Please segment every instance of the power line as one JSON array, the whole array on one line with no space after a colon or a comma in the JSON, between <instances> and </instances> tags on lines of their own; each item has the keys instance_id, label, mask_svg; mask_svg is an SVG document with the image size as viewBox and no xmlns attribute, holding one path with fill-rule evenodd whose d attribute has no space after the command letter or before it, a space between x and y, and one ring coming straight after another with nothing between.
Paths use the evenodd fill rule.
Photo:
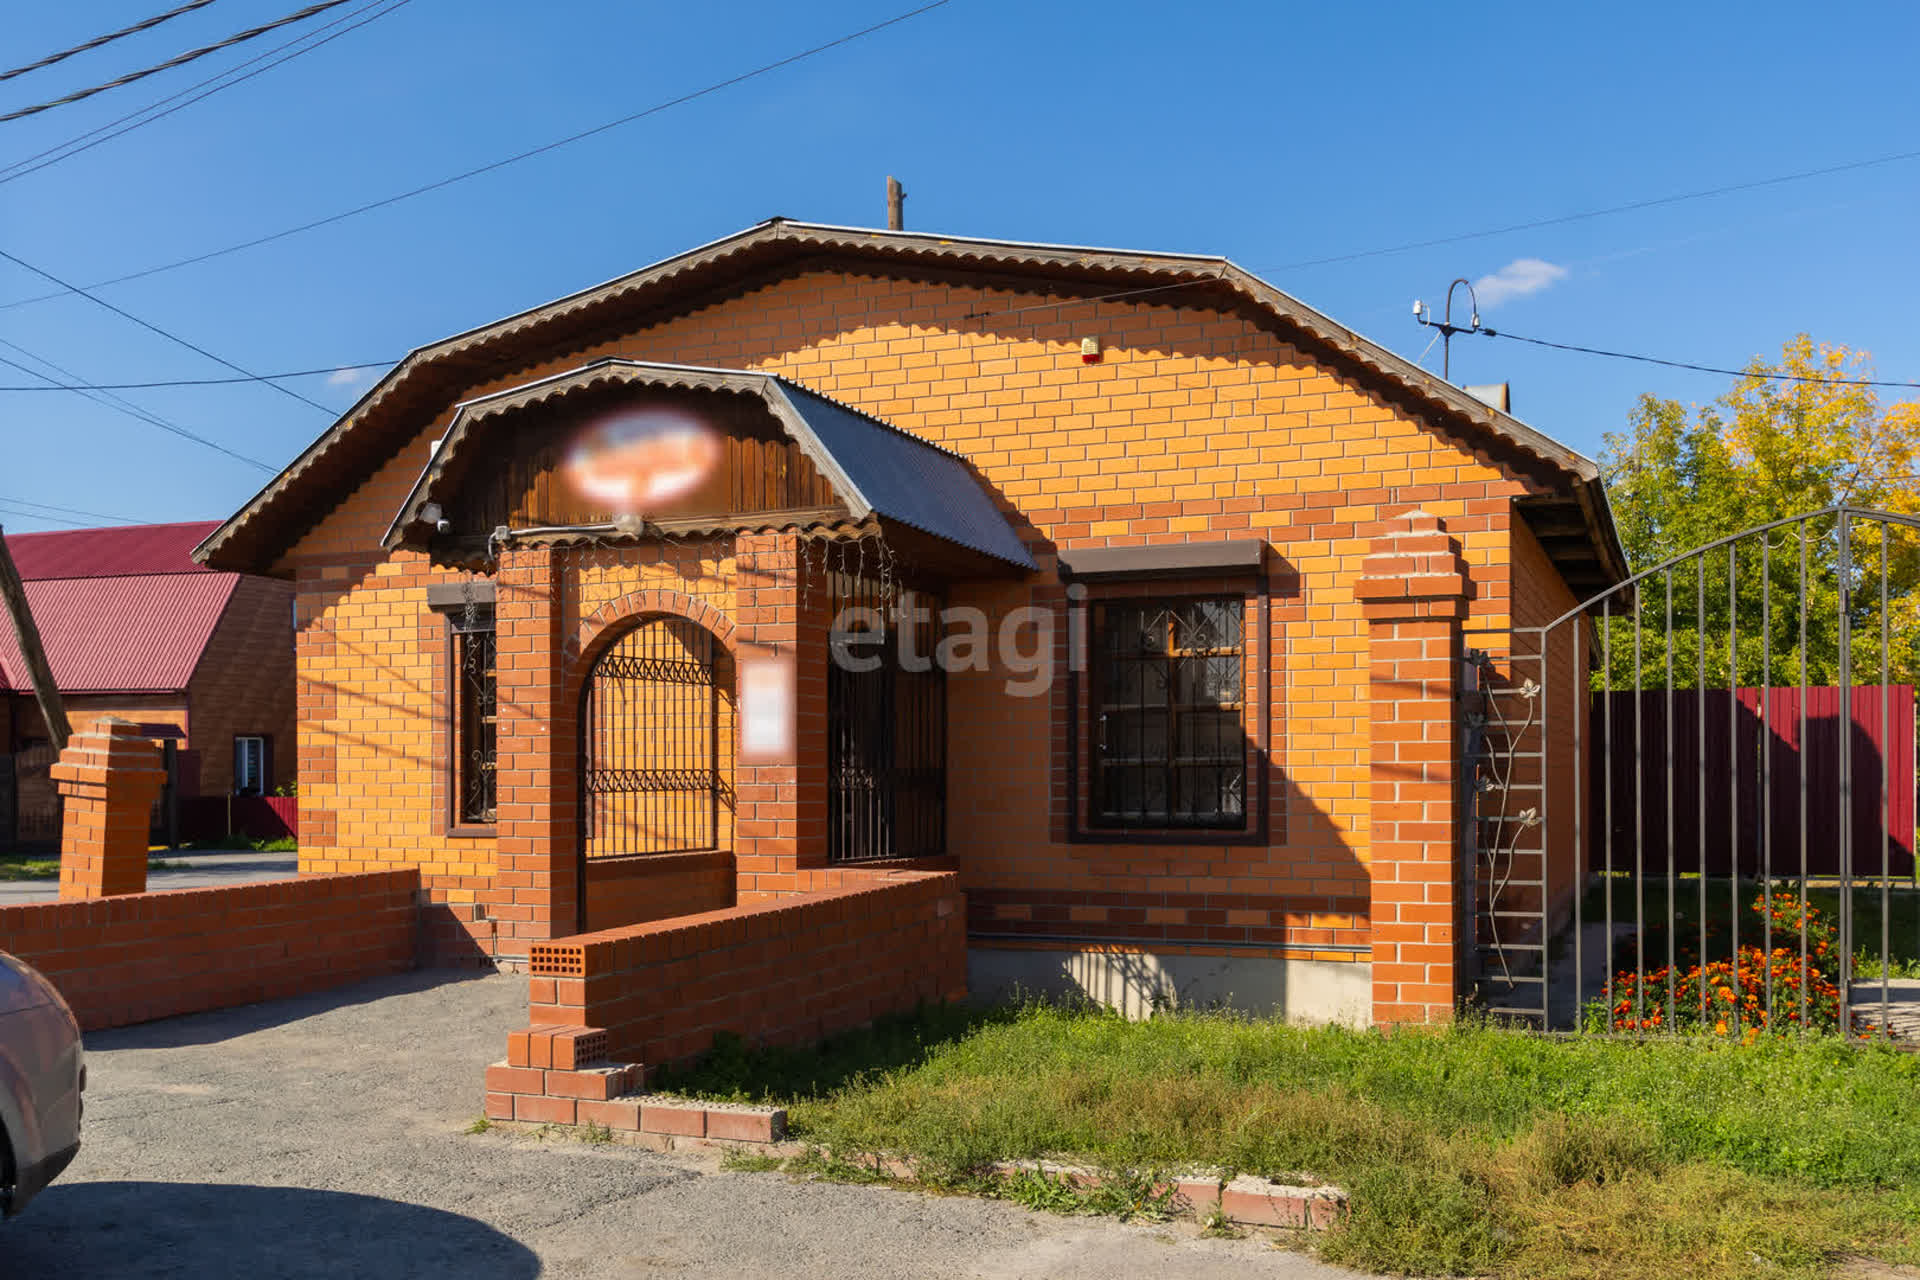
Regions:
<instances>
[{"instance_id":1,"label":"power line","mask_svg":"<svg viewBox=\"0 0 1920 1280\"><path fill-rule=\"evenodd\" d=\"M117 395L93 391L80 383L67 383L5 356L0 356L0 363L78 394L98 404L272 474L280 470L269 464L238 452L177 424ZM24 356L70 377L76 376L62 366L5 339L0 339L0 344Z\"/></svg>"},{"instance_id":2,"label":"power line","mask_svg":"<svg viewBox=\"0 0 1920 1280\"><path fill-rule=\"evenodd\" d=\"M1298 261L1264 269L1279 271L1360 260L1541 228L1783 184L1920 158L1920 149L1705 189L1646 199L1612 206L1508 225L1492 229L1451 235L1358 252Z\"/></svg>"},{"instance_id":3,"label":"power line","mask_svg":"<svg viewBox=\"0 0 1920 1280\"><path fill-rule=\"evenodd\" d=\"M412 199L561 148L763 76L908 21L949 4L952 0L933 1L878 23L641 110L515 154L452 175L421 186L232 245L97 282L90 288L102 288L152 276L258 247ZM0 304L2 310L61 295L51 294ZM23 173L0 175L0 182L9 181Z\"/></svg>"},{"instance_id":4,"label":"power line","mask_svg":"<svg viewBox=\"0 0 1920 1280\"><path fill-rule=\"evenodd\" d=\"M78 383L70 385L0 385L0 392L36 392L93 390L104 391L246 384L262 381L270 382L285 379L389 368L399 362L391 360L334 366L266 375L253 375L217 378L156 380L152 381L112 383Z\"/></svg>"},{"instance_id":5,"label":"power line","mask_svg":"<svg viewBox=\"0 0 1920 1280\"><path fill-rule=\"evenodd\" d=\"M77 528L88 527L86 522L19 509L0 506L0 514L4 514Z\"/></svg>"},{"instance_id":6,"label":"power line","mask_svg":"<svg viewBox=\"0 0 1920 1280\"><path fill-rule=\"evenodd\" d=\"M376 0L344 15L148 105L0 168L0 184L31 174L156 121L323 46L344 35L401 8L410 0ZM351 25L317 40L321 34L346 22ZM263 62L267 64L237 76L238 71ZM360 16L385 4L389 6L370 16ZM276 59L276 54L294 50Z\"/></svg>"},{"instance_id":7,"label":"power line","mask_svg":"<svg viewBox=\"0 0 1920 1280\"><path fill-rule=\"evenodd\" d=\"M150 29L173 18L212 4L215 0L191 0L189 2L116 31L95 37L80 44L16 68L0 73L0 82L8 81L31 72L53 65L79 54L91 51L127 36Z\"/></svg>"},{"instance_id":8,"label":"power line","mask_svg":"<svg viewBox=\"0 0 1920 1280\"><path fill-rule=\"evenodd\" d=\"M336 416L332 409L277 383L266 380L239 365L140 317L0 248L0 257L47 280L83 297L139 326L197 353L219 364L329 415Z\"/></svg>"},{"instance_id":9,"label":"power line","mask_svg":"<svg viewBox=\"0 0 1920 1280\"><path fill-rule=\"evenodd\" d=\"M9 496L0 496L0 503L5 503L20 507L40 508L49 511L84 516L96 519L125 524L140 524L149 522L141 520L52 504L48 504Z\"/></svg>"},{"instance_id":10,"label":"power line","mask_svg":"<svg viewBox=\"0 0 1920 1280\"><path fill-rule=\"evenodd\" d=\"M1883 387L1909 389L1920 388L1920 381L1911 381L1826 377L1732 369L1551 341L1484 327L1470 332L1566 351L1741 378L1753 378L1781 382L1814 383L1841 386Z\"/></svg>"},{"instance_id":11,"label":"power line","mask_svg":"<svg viewBox=\"0 0 1920 1280\"><path fill-rule=\"evenodd\" d=\"M1920 149L1689 192L1674 194L1520 223L1357 252L1252 268L1259 275L1359 260L1497 236L1739 192L1920 158ZM1184 281L1095 295L1073 297L1051 302L970 313L965 319L979 319L1051 308L1120 299L1194 286L1195 281ZM21 303L0 304L0 309Z\"/></svg>"},{"instance_id":12,"label":"power line","mask_svg":"<svg viewBox=\"0 0 1920 1280\"><path fill-rule=\"evenodd\" d=\"M304 8L274 21L245 30L216 43L194 49L154 66L128 73L107 82L76 91L57 98L0 115L0 124L13 121L77 102L186 64L346 3L348 0L318 0Z\"/></svg>"}]
</instances>

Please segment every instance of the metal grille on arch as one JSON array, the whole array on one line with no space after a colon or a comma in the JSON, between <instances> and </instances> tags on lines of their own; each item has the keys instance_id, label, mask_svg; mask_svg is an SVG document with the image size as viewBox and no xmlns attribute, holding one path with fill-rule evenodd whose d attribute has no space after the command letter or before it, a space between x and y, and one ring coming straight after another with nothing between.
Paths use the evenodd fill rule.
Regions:
<instances>
[{"instance_id":1,"label":"metal grille on arch","mask_svg":"<svg viewBox=\"0 0 1920 1280\"><path fill-rule=\"evenodd\" d=\"M1539 624L1467 632L1462 678L1460 880L1472 886L1474 1002L1495 1017L1555 1030L1649 1034L1699 1032L1736 1038L1819 1031L1920 1042L1920 886L1915 867L1915 682L1920 670L1920 518L1839 505L1740 532L1653 567Z\"/></svg>"},{"instance_id":2,"label":"metal grille on arch","mask_svg":"<svg viewBox=\"0 0 1920 1280\"><path fill-rule=\"evenodd\" d=\"M931 664L941 597L875 530L846 527L795 531L794 585L800 617L824 619L830 656L858 641L863 660L828 663L825 740L801 742L800 750L826 755L828 861L849 862L936 855L945 851L945 676ZM583 687L579 728L583 861L728 848L732 840L737 713L734 663L712 634L684 617L641 618L598 656ZM611 536L578 537L557 548L562 616L578 623L605 602L656 579L684 592L722 584L729 575L730 537L682 537L649 531L643 542Z\"/></svg>"}]
</instances>

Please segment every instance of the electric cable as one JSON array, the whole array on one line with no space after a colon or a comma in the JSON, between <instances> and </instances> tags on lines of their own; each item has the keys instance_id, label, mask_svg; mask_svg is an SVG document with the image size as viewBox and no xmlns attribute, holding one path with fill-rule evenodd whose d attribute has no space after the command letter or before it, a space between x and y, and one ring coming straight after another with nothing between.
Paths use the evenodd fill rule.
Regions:
<instances>
[{"instance_id":1,"label":"electric cable","mask_svg":"<svg viewBox=\"0 0 1920 1280\"><path fill-rule=\"evenodd\" d=\"M335 18L288 41L141 108L0 168L0 184L38 171L156 121L323 46L402 7L411 0L374 0L361 8ZM352 24L321 39L323 33L343 24ZM235 74L262 61L268 63L244 74ZM365 17L360 16L385 4L389 7ZM284 57L267 61L288 50Z\"/></svg>"},{"instance_id":2,"label":"electric cable","mask_svg":"<svg viewBox=\"0 0 1920 1280\"><path fill-rule=\"evenodd\" d=\"M316 2L274 21L235 34L222 41L189 51L159 64L123 75L107 82L72 92L57 98L0 115L0 123L6 123L72 104L186 64L280 28L303 20L348 2L348 0L316 0Z\"/></svg>"},{"instance_id":3,"label":"electric cable","mask_svg":"<svg viewBox=\"0 0 1920 1280\"><path fill-rule=\"evenodd\" d=\"M142 520L53 504L49 504L8 496L0 496L0 503L10 504L19 507L41 508L48 511L89 517L89 518L124 524L141 524L150 522Z\"/></svg>"},{"instance_id":4,"label":"electric cable","mask_svg":"<svg viewBox=\"0 0 1920 1280\"><path fill-rule=\"evenodd\" d=\"M99 391L231 385L351 372L380 368L389 368L399 361L382 361L333 366L265 375L252 375L216 378L176 379L113 383L77 383L70 385L0 385L0 392L34 392L90 390Z\"/></svg>"},{"instance_id":5,"label":"electric cable","mask_svg":"<svg viewBox=\"0 0 1920 1280\"><path fill-rule=\"evenodd\" d=\"M934 0L917 8L843 36L607 122L491 162L376 200L232 245L97 282L88 288L102 288L140 279L258 247L409 200L509 166L666 111L808 59L946 6L953 0ZM1 310L62 295L50 294L0 304ZM22 175L0 175L0 183Z\"/></svg>"},{"instance_id":6,"label":"electric cable","mask_svg":"<svg viewBox=\"0 0 1920 1280\"><path fill-rule=\"evenodd\" d=\"M89 527L86 522L14 508L10 508L0 505L0 514L17 516L22 518L63 525L75 528Z\"/></svg>"},{"instance_id":7,"label":"electric cable","mask_svg":"<svg viewBox=\"0 0 1920 1280\"><path fill-rule=\"evenodd\" d=\"M100 405L205 447L271 474L277 474L279 468L236 451L188 429L119 396L91 391L80 385L61 384L60 380L5 356L0 356L0 362L30 376L62 386ZM0 339L0 344L72 378L71 371L6 339Z\"/></svg>"},{"instance_id":8,"label":"electric cable","mask_svg":"<svg viewBox=\"0 0 1920 1280\"><path fill-rule=\"evenodd\" d=\"M4 249L0 249L1 258L87 299L125 319L234 371L318 410L331 417L336 416L334 410L291 389L261 377L225 358L60 278Z\"/></svg>"},{"instance_id":9,"label":"electric cable","mask_svg":"<svg viewBox=\"0 0 1920 1280\"><path fill-rule=\"evenodd\" d=\"M155 27L171 19L212 4L216 0L189 0L189 2L116 31L97 36L80 44L44 57L36 61L0 73L0 82L5 82L58 63L77 55L88 52L120 39Z\"/></svg>"},{"instance_id":10,"label":"electric cable","mask_svg":"<svg viewBox=\"0 0 1920 1280\"><path fill-rule=\"evenodd\" d=\"M1816 383L1828 385L1920 389L1920 381L1912 381L1814 376L1780 373L1757 373L1746 370L1733 369L1552 341L1517 334L1504 330L1483 327L1476 329L1464 329L1460 332L1512 340L1565 351L1644 363L1686 370L1724 375L1739 378L1753 378L1781 382Z\"/></svg>"}]
</instances>

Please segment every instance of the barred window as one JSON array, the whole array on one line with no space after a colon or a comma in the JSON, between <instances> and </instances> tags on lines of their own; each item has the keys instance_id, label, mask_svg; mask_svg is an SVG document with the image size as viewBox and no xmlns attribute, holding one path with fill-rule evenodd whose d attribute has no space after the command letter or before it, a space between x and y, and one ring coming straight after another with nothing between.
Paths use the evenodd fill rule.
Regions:
<instances>
[{"instance_id":1,"label":"barred window","mask_svg":"<svg viewBox=\"0 0 1920 1280\"><path fill-rule=\"evenodd\" d=\"M453 727L454 773L457 780L457 811L460 822L487 826L496 820L496 744L497 740L496 637L492 609L471 609L450 615L457 694Z\"/></svg>"},{"instance_id":2,"label":"barred window","mask_svg":"<svg viewBox=\"0 0 1920 1280\"><path fill-rule=\"evenodd\" d=\"M1092 825L1113 828L1241 828L1246 822L1247 745L1243 719L1245 704L1243 600L1232 598L1145 602L1119 601L1098 605L1093 614L1091 699L1092 735Z\"/></svg>"}]
</instances>

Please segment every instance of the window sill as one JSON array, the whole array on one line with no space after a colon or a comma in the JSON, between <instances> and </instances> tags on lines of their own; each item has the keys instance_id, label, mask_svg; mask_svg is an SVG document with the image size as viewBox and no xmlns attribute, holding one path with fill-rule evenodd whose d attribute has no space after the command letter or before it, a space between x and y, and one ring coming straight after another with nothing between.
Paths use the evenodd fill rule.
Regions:
<instances>
[{"instance_id":1,"label":"window sill","mask_svg":"<svg viewBox=\"0 0 1920 1280\"><path fill-rule=\"evenodd\" d=\"M488 839L498 837L498 828L494 825L454 825L446 828L445 837L452 839Z\"/></svg>"},{"instance_id":2,"label":"window sill","mask_svg":"<svg viewBox=\"0 0 1920 1280\"><path fill-rule=\"evenodd\" d=\"M1212 828L1143 829L1109 828L1076 828L1070 831L1068 844L1081 846L1124 846L1163 847L1172 852L1194 848L1269 845L1269 833L1263 824L1255 827L1230 829Z\"/></svg>"}]
</instances>

